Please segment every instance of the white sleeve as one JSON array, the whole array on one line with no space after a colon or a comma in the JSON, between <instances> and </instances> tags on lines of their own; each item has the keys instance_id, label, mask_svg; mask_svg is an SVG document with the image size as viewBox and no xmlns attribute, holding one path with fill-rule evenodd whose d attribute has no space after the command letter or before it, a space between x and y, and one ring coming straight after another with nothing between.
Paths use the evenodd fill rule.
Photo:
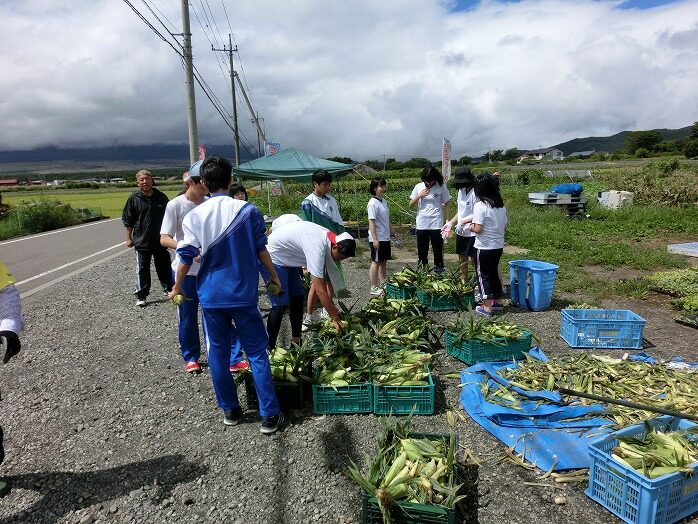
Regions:
<instances>
[{"instance_id":1,"label":"white sleeve","mask_svg":"<svg viewBox=\"0 0 698 524\"><path fill-rule=\"evenodd\" d=\"M173 238L176 236L177 215L175 207L174 200L168 202L166 207L160 231L160 235L164 234L169 236Z\"/></svg>"},{"instance_id":2,"label":"white sleeve","mask_svg":"<svg viewBox=\"0 0 698 524\"><path fill-rule=\"evenodd\" d=\"M329 248L329 244L324 238L318 239L313 238L311 239L307 239L302 240L303 250L306 256L306 267L311 276L318 278L324 278L324 274L326 253L326 249Z\"/></svg>"},{"instance_id":3,"label":"white sleeve","mask_svg":"<svg viewBox=\"0 0 698 524\"><path fill-rule=\"evenodd\" d=\"M410 200L412 200L416 198L418 196L419 192L418 190L419 184L417 184L413 189L411 194L410 196Z\"/></svg>"},{"instance_id":4,"label":"white sleeve","mask_svg":"<svg viewBox=\"0 0 698 524\"><path fill-rule=\"evenodd\" d=\"M368 204L367 207L367 215L369 220L375 220L376 218L377 212L376 207L374 204L374 199L371 199Z\"/></svg>"},{"instance_id":5,"label":"white sleeve","mask_svg":"<svg viewBox=\"0 0 698 524\"><path fill-rule=\"evenodd\" d=\"M446 203L450 201L452 197L451 196L448 190L445 186L441 186L442 192L442 203Z\"/></svg>"},{"instance_id":6,"label":"white sleeve","mask_svg":"<svg viewBox=\"0 0 698 524\"><path fill-rule=\"evenodd\" d=\"M472 223L476 224L483 225L486 214L486 205L481 202L477 202L474 207L473 212L473 218Z\"/></svg>"},{"instance_id":7,"label":"white sleeve","mask_svg":"<svg viewBox=\"0 0 698 524\"><path fill-rule=\"evenodd\" d=\"M11 331L17 334L22 330L23 324L21 314L21 306L19 293L14 284L11 284L0 290L0 331Z\"/></svg>"}]
</instances>

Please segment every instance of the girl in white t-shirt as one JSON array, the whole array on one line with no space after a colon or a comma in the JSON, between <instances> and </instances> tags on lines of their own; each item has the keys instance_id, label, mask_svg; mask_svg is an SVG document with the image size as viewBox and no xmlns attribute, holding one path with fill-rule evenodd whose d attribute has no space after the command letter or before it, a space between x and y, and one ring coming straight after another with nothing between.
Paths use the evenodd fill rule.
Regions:
<instances>
[{"instance_id":1,"label":"girl in white t-shirt","mask_svg":"<svg viewBox=\"0 0 698 524\"><path fill-rule=\"evenodd\" d=\"M456 252L459 258L461 278L464 283L468 281L468 270L469 260L475 268L475 258L476 252L474 247L475 235L471 232L469 223L464 225L463 221L468 218L472 218L473 211L476 200L474 189L475 178L469 167L459 167L455 172L452 181L457 192L457 212L451 219L446 222L442 229L442 237L451 237L452 229L455 225L456 239Z\"/></svg>"},{"instance_id":2,"label":"girl in white t-shirt","mask_svg":"<svg viewBox=\"0 0 698 524\"><path fill-rule=\"evenodd\" d=\"M368 241L371 253L371 265L369 269L369 277L371 285L370 294L375 297L383 294L383 285L386 279L387 263L391 256L391 245L390 240L394 235L394 231L390 222L390 215L385 195L387 188L385 177L376 177L371 180L369 190L372 196L367 205L367 213L369 225Z\"/></svg>"},{"instance_id":3,"label":"girl in white t-shirt","mask_svg":"<svg viewBox=\"0 0 698 524\"><path fill-rule=\"evenodd\" d=\"M445 271L443 253L443 239L441 235L441 229L444 224L444 216L450 216L450 204L451 196L443 184L443 176L436 168L430 167L423 170L421 176L422 182L416 185L411 194L409 208L417 207L416 228L416 236L418 255L418 264L424 266L428 265L428 259L429 243L431 242L434 255L435 272L441 272Z\"/></svg>"},{"instance_id":4,"label":"girl in white t-shirt","mask_svg":"<svg viewBox=\"0 0 698 524\"><path fill-rule=\"evenodd\" d=\"M507 214L496 178L486 172L476 177L474 189L475 197L479 200L474 204L472 219L465 219L464 222L470 222L470 229L476 235L474 246L476 250L476 267L479 291L482 298L482 304L476 307L476 312L482 315L491 316L493 311L501 311L503 308L501 300L503 296L503 289L498 270L499 261L503 252L505 231L507 223Z\"/></svg>"}]
</instances>

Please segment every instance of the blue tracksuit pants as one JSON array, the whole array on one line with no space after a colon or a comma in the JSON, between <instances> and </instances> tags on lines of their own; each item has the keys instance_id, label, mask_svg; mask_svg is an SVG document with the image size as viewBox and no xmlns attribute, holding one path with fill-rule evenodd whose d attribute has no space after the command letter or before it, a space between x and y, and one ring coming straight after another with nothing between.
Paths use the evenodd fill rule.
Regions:
<instances>
[{"instance_id":1,"label":"blue tracksuit pants","mask_svg":"<svg viewBox=\"0 0 698 524\"><path fill-rule=\"evenodd\" d=\"M239 407L237 392L233 377L229 371L231 352L230 342L232 334L236 332L249 362L259 403L260 416L269 417L277 415L280 411L272 380L271 370L267 351L268 337L259 308L201 308L208 351L208 362L218 406L225 411Z\"/></svg>"},{"instance_id":2,"label":"blue tracksuit pants","mask_svg":"<svg viewBox=\"0 0 698 524\"><path fill-rule=\"evenodd\" d=\"M199 300L196 285L196 276L189 275L186 276L182 286L182 291L187 298L182 304L177 307L178 317L178 335L182 356L185 362L199 362L201 350L200 343L198 317ZM240 343L234 330L232 333L230 365L236 364L243 360L243 356ZM206 339L205 326L204 324L204 339Z\"/></svg>"}]
</instances>

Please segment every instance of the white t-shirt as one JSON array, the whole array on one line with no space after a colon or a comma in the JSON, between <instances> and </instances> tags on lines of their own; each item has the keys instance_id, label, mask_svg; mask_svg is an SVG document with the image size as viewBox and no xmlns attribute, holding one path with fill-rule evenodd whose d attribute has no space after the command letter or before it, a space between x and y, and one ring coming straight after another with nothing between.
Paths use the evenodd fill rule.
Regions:
<instances>
[{"instance_id":1,"label":"white t-shirt","mask_svg":"<svg viewBox=\"0 0 698 524\"><path fill-rule=\"evenodd\" d=\"M504 248L504 237L507 220L507 213L505 207L497 208L492 208L486 202L479 201L475 203L473 213L473 224L479 224L483 226L482 233L476 233L474 245L476 249L490 250Z\"/></svg>"},{"instance_id":2,"label":"white t-shirt","mask_svg":"<svg viewBox=\"0 0 698 524\"><path fill-rule=\"evenodd\" d=\"M477 200L473 188L468 192L464 187L458 190L457 202L458 206L458 213L457 217L458 221L456 227L456 233L461 236L470 237L474 235L471 231L469 227L464 227L461 224L462 219L466 218L472 215L473 213L474 206Z\"/></svg>"},{"instance_id":3,"label":"white t-shirt","mask_svg":"<svg viewBox=\"0 0 698 524\"><path fill-rule=\"evenodd\" d=\"M386 199L379 199L374 196L369 201L367 207L368 220L375 220L375 226L377 238L380 241L390 241L390 219L388 206ZM370 242L374 242L369 227L368 240Z\"/></svg>"},{"instance_id":4,"label":"white t-shirt","mask_svg":"<svg viewBox=\"0 0 698 524\"><path fill-rule=\"evenodd\" d=\"M332 195L328 194L321 197L312 192L304 199L309 201L322 212L328 216L332 220L338 224L343 225L344 223L339 212L339 207L336 201Z\"/></svg>"},{"instance_id":5,"label":"white t-shirt","mask_svg":"<svg viewBox=\"0 0 698 524\"><path fill-rule=\"evenodd\" d=\"M437 229L441 229L444 223L443 210L442 205L451 200L451 196L446 188L436 183L430 189L429 194L419 200L417 206L416 229L422 230ZM420 182L413 189L410 200L416 199L420 191L426 187L425 182Z\"/></svg>"},{"instance_id":6,"label":"white t-shirt","mask_svg":"<svg viewBox=\"0 0 698 524\"><path fill-rule=\"evenodd\" d=\"M300 267L305 266L312 276L318 278L324 278L324 273L326 261L331 245L327 235L328 229L308 221L301 221L287 224L272 232L268 238L267 249L274 264L283 267Z\"/></svg>"},{"instance_id":7,"label":"white t-shirt","mask_svg":"<svg viewBox=\"0 0 698 524\"><path fill-rule=\"evenodd\" d=\"M190 201L183 195L179 195L168 202L161 227L160 233L171 236L174 240L178 242L184 238L184 233L182 227L182 223L185 216L198 205ZM195 261L191 265L188 275L194 276L198 274L200 263ZM179 262L179 256L176 254L172 264L172 269L176 273Z\"/></svg>"}]
</instances>

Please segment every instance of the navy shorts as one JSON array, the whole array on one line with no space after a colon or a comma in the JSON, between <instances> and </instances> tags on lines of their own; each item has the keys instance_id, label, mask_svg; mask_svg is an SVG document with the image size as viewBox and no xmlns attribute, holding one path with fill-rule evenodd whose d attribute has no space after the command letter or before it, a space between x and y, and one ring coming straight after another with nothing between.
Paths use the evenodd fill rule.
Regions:
<instances>
[{"instance_id":1,"label":"navy shorts","mask_svg":"<svg viewBox=\"0 0 698 524\"><path fill-rule=\"evenodd\" d=\"M290 302L290 298L304 295L305 291L302 282L300 268L280 266L274 265L281 284L283 293L278 296L268 293L269 299L273 307L282 306L288 306ZM265 282L269 280L269 274L262 265L260 272Z\"/></svg>"},{"instance_id":2,"label":"navy shorts","mask_svg":"<svg viewBox=\"0 0 698 524\"><path fill-rule=\"evenodd\" d=\"M391 257L391 245L390 241L379 241L379 248L376 250L372 242L369 242L371 253L371 258L372 262L383 262L389 260Z\"/></svg>"},{"instance_id":3,"label":"navy shorts","mask_svg":"<svg viewBox=\"0 0 698 524\"><path fill-rule=\"evenodd\" d=\"M475 257L476 253L474 246L475 236L465 237L467 236L456 235L456 254L471 257Z\"/></svg>"}]
</instances>

